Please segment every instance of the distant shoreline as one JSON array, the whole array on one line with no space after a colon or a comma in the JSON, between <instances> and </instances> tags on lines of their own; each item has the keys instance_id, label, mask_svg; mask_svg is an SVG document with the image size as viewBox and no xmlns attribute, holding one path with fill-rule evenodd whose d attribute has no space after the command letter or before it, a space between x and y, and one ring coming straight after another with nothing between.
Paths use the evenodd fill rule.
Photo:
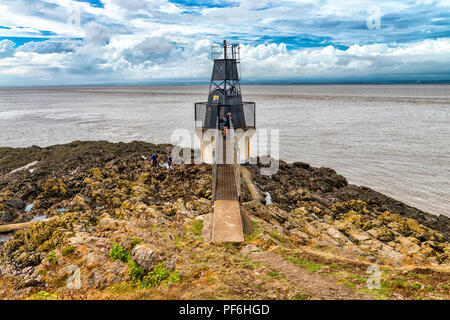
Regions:
<instances>
[{"instance_id":1,"label":"distant shoreline","mask_svg":"<svg viewBox=\"0 0 450 320\"><path fill-rule=\"evenodd\" d=\"M273 86L300 85L334 86L345 85L450 85L450 80L434 81L367 81L369 82L361 81L346 81L342 82L326 81L322 82L314 81L309 82L283 81L278 82L264 81L252 81L252 82L243 80L240 84L247 86L257 85L260 86L268 85ZM153 87L162 86L198 86L209 85L209 81L203 80L198 82L194 81L188 83L184 82L168 82L144 83L110 83L88 84L53 85L0 85L0 88L46 88L59 87L63 88L78 87L122 87L145 86Z\"/></svg>"}]
</instances>

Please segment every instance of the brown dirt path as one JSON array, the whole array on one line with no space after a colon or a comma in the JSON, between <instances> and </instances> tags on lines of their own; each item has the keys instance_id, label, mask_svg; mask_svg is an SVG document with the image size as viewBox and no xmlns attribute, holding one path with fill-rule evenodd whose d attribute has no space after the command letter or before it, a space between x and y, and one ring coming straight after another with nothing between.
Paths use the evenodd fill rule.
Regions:
<instances>
[{"instance_id":1,"label":"brown dirt path","mask_svg":"<svg viewBox=\"0 0 450 320\"><path fill-rule=\"evenodd\" d=\"M330 300L372 300L371 296L354 293L352 289L341 285L336 284L333 280L318 275L310 274L307 270L303 269L275 254L270 252L259 251L257 252L251 252L248 256L249 259L263 263L270 268L278 271L289 279L293 283L301 288L304 294L314 298Z\"/></svg>"}]
</instances>

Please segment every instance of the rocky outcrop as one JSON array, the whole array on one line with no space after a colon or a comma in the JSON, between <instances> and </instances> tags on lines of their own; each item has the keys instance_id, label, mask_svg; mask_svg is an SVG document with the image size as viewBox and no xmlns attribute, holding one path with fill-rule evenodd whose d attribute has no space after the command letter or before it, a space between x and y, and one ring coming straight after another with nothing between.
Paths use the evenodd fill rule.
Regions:
<instances>
[{"instance_id":1,"label":"rocky outcrop","mask_svg":"<svg viewBox=\"0 0 450 320\"><path fill-rule=\"evenodd\" d=\"M178 165L170 172L164 168L153 169L142 156L157 151L162 162L167 159L172 146L141 143L74 142L70 144L40 149L7 149L0 163L0 172L9 172L23 165L19 159L28 155L28 160L39 160L32 172L22 170L0 177L0 225L28 222L35 217L49 217L47 221L36 221L14 234L8 241L0 242L0 272L21 283L23 294L44 288L60 291L71 296L77 289L77 272L80 272L79 284L83 288L102 290L131 279L144 281L144 275L157 274L163 278L175 273L174 282L183 273L192 274L192 281L197 281L210 268L208 252L222 249L200 248L199 243L208 241L208 223L212 213L211 192L211 167L207 165ZM260 175L258 164L242 168L242 210L247 231L246 242L252 243L237 251L242 255L278 247L294 250L301 248L312 248L344 258L390 266L435 266L449 268L449 219L436 217L400 203L368 188L349 185L345 178L328 168L314 168L300 161L290 164L280 161L280 171L271 177ZM112 259L109 254L114 244L120 246L124 258ZM233 264L223 255L216 263L224 267ZM264 200L266 194L270 194L271 204ZM199 274L193 271L194 265L202 270ZM1 167L10 154L11 159Z\"/></svg>"},{"instance_id":2,"label":"rocky outcrop","mask_svg":"<svg viewBox=\"0 0 450 320\"><path fill-rule=\"evenodd\" d=\"M146 271L149 272L156 266L159 261L159 258L157 253L153 250L149 244L144 244L142 245L138 245L133 248L131 252L131 256L134 261L141 267Z\"/></svg>"}]
</instances>

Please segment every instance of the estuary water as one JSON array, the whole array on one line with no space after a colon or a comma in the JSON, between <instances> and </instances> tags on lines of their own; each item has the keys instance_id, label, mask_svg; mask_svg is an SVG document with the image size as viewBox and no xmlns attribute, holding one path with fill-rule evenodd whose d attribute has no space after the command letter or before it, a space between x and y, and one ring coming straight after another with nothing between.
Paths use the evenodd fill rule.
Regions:
<instances>
[{"instance_id":1,"label":"estuary water","mask_svg":"<svg viewBox=\"0 0 450 320\"><path fill-rule=\"evenodd\" d=\"M290 162L303 161L315 166L331 167L348 179L350 183L367 186L430 213L450 216L450 85L443 84L423 85L397 85L252 85L242 86L244 100L256 102L256 123L258 128L279 129L280 141L280 158ZM107 86L101 87L50 87L0 88L0 146L23 147L34 145L43 146L65 143L75 140L106 140L114 142L139 140L157 143L170 143L172 132L179 128L193 131L194 117L194 102L206 101L209 86Z\"/></svg>"}]
</instances>

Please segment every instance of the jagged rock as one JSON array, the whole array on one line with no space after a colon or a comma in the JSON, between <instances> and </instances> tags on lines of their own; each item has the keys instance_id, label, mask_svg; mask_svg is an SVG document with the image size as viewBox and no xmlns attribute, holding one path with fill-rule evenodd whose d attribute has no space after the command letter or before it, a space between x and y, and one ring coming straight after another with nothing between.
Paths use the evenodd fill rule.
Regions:
<instances>
[{"instance_id":1,"label":"jagged rock","mask_svg":"<svg viewBox=\"0 0 450 320\"><path fill-rule=\"evenodd\" d=\"M346 233L351 240L357 243L360 243L370 239L371 237L366 232L355 229L351 229L346 232Z\"/></svg>"},{"instance_id":2,"label":"jagged rock","mask_svg":"<svg viewBox=\"0 0 450 320\"><path fill-rule=\"evenodd\" d=\"M89 268L95 268L93 267L104 265L107 261L107 257L104 255L94 252L89 252L86 256L86 267Z\"/></svg>"},{"instance_id":3,"label":"jagged rock","mask_svg":"<svg viewBox=\"0 0 450 320\"><path fill-rule=\"evenodd\" d=\"M150 245L146 244L142 244L135 246L131 252L131 256L134 261L146 271L149 272L155 267L158 262L159 258L158 254L154 252Z\"/></svg>"},{"instance_id":4,"label":"jagged rock","mask_svg":"<svg viewBox=\"0 0 450 320\"><path fill-rule=\"evenodd\" d=\"M374 228L367 231L367 233L368 233L377 239L381 241L387 241L385 242L392 241L394 238L394 234L388 228L384 227L379 227L381 228Z\"/></svg>"},{"instance_id":5,"label":"jagged rock","mask_svg":"<svg viewBox=\"0 0 450 320\"><path fill-rule=\"evenodd\" d=\"M360 244L359 247L363 250L372 254L377 255L378 255L383 246L383 243L375 239L369 239Z\"/></svg>"},{"instance_id":6,"label":"jagged rock","mask_svg":"<svg viewBox=\"0 0 450 320\"><path fill-rule=\"evenodd\" d=\"M73 199L69 202L67 206L70 211L82 211L86 210L90 208L90 202L91 202L89 198L81 194L76 194Z\"/></svg>"},{"instance_id":7,"label":"jagged rock","mask_svg":"<svg viewBox=\"0 0 450 320\"><path fill-rule=\"evenodd\" d=\"M261 250L256 246L254 245L247 245L243 247L240 251L242 255L246 255L252 252L256 252Z\"/></svg>"},{"instance_id":8,"label":"jagged rock","mask_svg":"<svg viewBox=\"0 0 450 320\"><path fill-rule=\"evenodd\" d=\"M316 237L320 235L321 233L318 229L311 224L310 223L306 223L304 226L304 231L308 234L313 237Z\"/></svg>"},{"instance_id":9,"label":"jagged rock","mask_svg":"<svg viewBox=\"0 0 450 320\"><path fill-rule=\"evenodd\" d=\"M116 260L106 265L105 272L105 281L108 285L120 283L124 279L127 277L128 272L128 268L126 264L119 260Z\"/></svg>"},{"instance_id":10,"label":"jagged rock","mask_svg":"<svg viewBox=\"0 0 450 320\"><path fill-rule=\"evenodd\" d=\"M392 222L388 224L388 226L391 230L399 233L404 236L408 236L409 234L409 230L408 225L397 222Z\"/></svg>"},{"instance_id":11,"label":"jagged rock","mask_svg":"<svg viewBox=\"0 0 450 320\"><path fill-rule=\"evenodd\" d=\"M327 214L323 216L323 221L328 224L330 225L333 224L334 220L334 218L330 215Z\"/></svg>"},{"instance_id":12,"label":"jagged rock","mask_svg":"<svg viewBox=\"0 0 450 320\"><path fill-rule=\"evenodd\" d=\"M19 199L13 199L9 200L6 200L4 203L6 206L15 209L20 210L24 209L26 205L25 202Z\"/></svg>"},{"instance_id":13,"label":"jagged rock","mask_svg":"<svg viewBox=\"0 0 450 320\"><path fill-rule=\"evenodd\" d=\"M98 289L102 290L105 286L106 280L102 273L98 270L94 270L88 277L86 282L85 282L87 287L89 288Z\"/></svg>"},{"instance_id":14,"label":"jagged rock","mask_svg":"<svg viewBox=\"0 0 450 320\"><path fill-rule=\"evenodd\" d=\"M400 251L408 255L412 254L416 254L420 252L421 251L421 247L412 241L411 242L411 238L414 239L416 238L408 237L410 238L403 237L399 237L397 240L399 244L399 251Z\"/></svg>"},{"instance_id":15,"label":"jagged rock","mask_svg":"<svg viewBox=\"0 0 450 320\"><path fill-rule=\"evenodd\" d=\"M46 196L53 197L58 197L65 196L69 193L66 186L62 180L63 179L57 178L51 178L53 179L48 179L45 183L44 188L44 192Z\"/></svg>"},{"instance_id":16,"label":"jagged rock","mask_svg":"<svg viewBox=\"0 0 450 320\"><path fill-rule=\"evenodd\" d=\"M43 282L36 279L26 279L21 285L21 287L25 288L26 287L35 287L40 286L44 283Z\"/></svg>"},{"instance_id":17,"label":"jagged rock","mask_svg":"<svg viewBox=\"0 0 450 320\"><path fill-rule=\"evenodd\" d=\"M295 244L299 245L303 245L307 244L307 243L310 238L307 234L298 230L294 229L290 231L289 234Z\"/></svg>"},{"instance_id":18,"label":"jagged rock","mask_svg":"<svg viewBox=\"0 0 450 320\"><path fill-rule=\"evenodd\" d=\"M310 165L306 163L300 162L294 162L292 163L294 167L302 168L303 169L308 170L310 167Z\"/></svg>"},{"instance_id":19,"label":"jagged rock","mask_svg":"<svg viewBox=\"0 0 450 320\"><path fill-rule=\"evenodd\" d=\"M327 234L323 233L317 238L319 239L325 244L331 246L340 247L341 245L342 244L334 239L334 238Z\"/></svg>"},{"instance_id":20,"label":"jagged rock","mask_svg":"<svg viewBox=\"0 0 450 320\"><path fill-rule=\"evenodd\" d=\"M391 247L387 245L383 244L379 252L379 256L382 258L392 262L393 264L397 265L401 265L401 263L405 260L405 256L402 254L396 251Z\"/></svg>"},{"instance_id":21,"label":"jagged rock","mask_svg":"<svg viewBox=\"0 0 450 320\"><path fill-rule=\"evenodd\" d=\"M342 232L346 232L348 230L352 228L352 224L348 222L339 220L335 220L333 223L333 226L337 228L338 230Z\"/></svg>"},{"instance_id":22,"label":"jagged rock","mask_svg":"<svg viewBox=\"0 0 450 320\"><path fill-rule=\"evenodd\" d=\"M170 271L171 272L175 271L176 264L177 260L176 256L173 256L172 258L164 263L164 268Z\"/></svg>"},{"instance_id":23,"label":"jagged rock","mask_svg":"<svg viewBox=\"0 0 450 320\"><path fill-rule=\"evenodd\" d=\"M114 219L109 217L105 217L101 219L100 219L97 226L99 230L105 231L112 230L117 230L119 226L119 221L116 219Z\"/></svg>"},{"instance_id":24,"label":"jagged rock","mask_svg":"<svg viewBox=\"0 0 450 320\"><path fill-rule=\"evenodd\" d=\"M327 232L330 236L341 244L343 245L349 243L350 241L344 234L340 232L335 228L333 226L329 226L327 229Z\"/></svg>"},{"instance_id":25,"label":"jagged rock","mask_svg":"<svg viewBox=\"0 0 450 320\"><path fill-rule=\"evenodd\" d=\"M202 261L213 250L203 233L208 231L208 220L211 216L211 167L207 165L180 165L172 172L162 169L152 170L141 157L160 147L136 142L129 144L110 144L106 142L85 143L77 142L70 146L58 146L60 157L56 159L51 147L41 154L39 174L30 175L19 172L7 179L0 177L0 214L8 213L19 222L31 219L33 215L53 215L54 220L34 224L32 228L22 230L7 242L0 245L0 271L2 275L22 277L24 283L40 285L32 281L44 282L48 290L54 292L67 274L66 266L75 263L82 267L83 288L108 289L110 285L129 280L129 265L121 260L111 261L108 255L115 241L129 253L134 261L149 271L160 261L164 261L164 267L172 272L176 267L190 276L208 278L209 260L187 267L194 260ZM437 218L397 202L368 188L350 185L333 170L312 167L299 163L291 165L280 162L280 170L274 177L261 176L258 166L245 166L249 177L254 183L256 197L251 193L248 185L242 183L242 213L248 216L255 232L248 232L247 239L252 245L241 248L243 254L261 249L310 251L316 249L326 254L382 264L416 264L448 266L449 257L448 228L450 220L443 217ZM16 199L35 204L32 213L20 213L22 204L7 202ZM196 219L203 219L202 240L194 235ZM259 192L268 192L272 198L272 205L264 206ZM239 246L219 247L219 254L235 253ZM48 262L48 254L54 250L58 264ZM77 247L73 254L63 255L66 246ZM232 266L233 261L221 258L220 266ZM51 213L57 208L67 208L61 215ZM70 150L89 145L87 152ZM218 271L214 266L209 270L212 274ZM20 292L26 298L29 290ZM195 269L200 266L202 270L198 275Z\"/></svg>"},{"instance_id":26,"label":"jagged rock","mask_svg":"<svg viewBox=\"0 0 450 320\"><path fill-rule=\"evenodd\" d=\"M14 217L12 213L5 211L7 212L4 212L0 213L0 220L3 222L8 223L14 220Z\"/></svg>"}]
</instances>

